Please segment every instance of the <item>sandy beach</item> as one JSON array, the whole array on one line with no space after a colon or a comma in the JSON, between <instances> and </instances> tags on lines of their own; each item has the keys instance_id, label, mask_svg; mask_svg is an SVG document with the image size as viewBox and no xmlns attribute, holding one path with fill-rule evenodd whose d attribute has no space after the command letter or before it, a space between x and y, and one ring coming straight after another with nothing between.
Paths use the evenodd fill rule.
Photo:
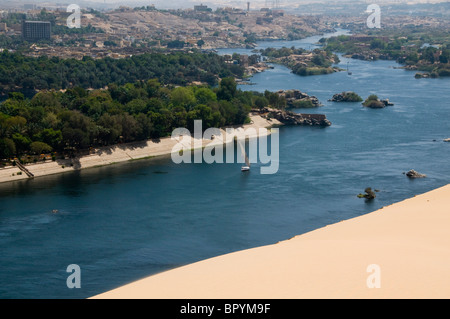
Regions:
<instances>
[{"instance_id":1,"label":"sandy beach","mask_svg":"<svg viewBox=\"0 0 450 319\"><path fill-rule=\"evenodd\" d=\"M171 154L174 147L178 142L169 138L163 138L158 141L150 140L142 142L132 143L99 148L92 150L90 155L85 156L72 159L65 159L54 161L49 161L42 163L26 165L26 168L36 177L62 173L89 168L103 166L129 161ZM235 135L239 138L248 138L245 134L246 129L253 128L258 132L260 128L269 128L275 125L280 125L281 123L274 119L268 120L258 115L250 115L251 123L241 126L241 130ZM0 168L0 183L28 179L28 176L17 167L9 167L5 168ZM195 149L197 145L202 145L201 147L211 146L225 143L228 137L224 128L222 130L222 136L218 136L213 140L203 139L200 143L196 143L193 137L187 141L183 137L182 142L187 144L185 149ZM192 136L195 132L191 132Z\"/></svg>"},{"instance_id":2,"label":"sandy beach","mask_svg":"<svg viewBox=\"0 0 450 319\"><path fill-rule=\"evenodd\" d=\"M214 298L288 298L450 298L450 184L443 187L362 216L325 227L273 245L251 249L209 259L158 274L93 297L101 299L128 298L182 299Z\"/></svg>"}]
</instances>

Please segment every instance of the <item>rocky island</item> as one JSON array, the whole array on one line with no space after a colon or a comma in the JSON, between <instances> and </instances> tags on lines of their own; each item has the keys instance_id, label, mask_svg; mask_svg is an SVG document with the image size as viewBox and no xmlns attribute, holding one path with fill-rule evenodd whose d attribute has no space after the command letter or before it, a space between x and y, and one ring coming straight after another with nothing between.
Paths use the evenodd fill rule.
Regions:
<instances>
[{"instance_id":1,"label":"rocky island","mask_svg":"<svg viewBox=\"0 0 450 319\"><path fill-rule=\"evenodd\" d=\"M328 101L337 102L362 102L363 100L359 95L354 92L348 91L349 92L345 92L334 94L333 97Z\"/></svg>"},{"instance_id":2,"label":"rocky island","mask_svg":"<svg viewBox=\"0 0 450 319\"><path fill-rule=\"evenodd\" d=\"M319 126L326 127L331 126L332 123L327 119L325 115L321 114L308 114L298 113L266 107L261 109L253 109L251 113L258 114L264 118L277 120L285 125L294 125L315 126Z\"/></svg>"},{"instance_id":3,"label":"rocky island","mask_svg":"<svg viewBox=\"0 0 450 319\"><path fill-rule=\"evenodd\" d=\"M413 169L412 169L406 173L406 175L407 177L412 179L417 178L425 178L426 176L426 174L422 174L418 172Z\"/></svg>"},{"instance_id":4,"label":"rocky island","mask_svg":"<svg viewBox=\"0 0 450 319\"><path fill-rule=\"evenodd\" d=\"M372 189L373 188L369 187L365 189L365 194L360 194L356 197L360 198L364 198L368 200L372 200L376 198L376 194L375 193ZM375 191L377 191L376 189Z\"/></svg>"},{"instance_id":5,"label":"rocky island","mask_svg":"<svg viewBox=\"0 0 450 319\"><path fill-rule=\"evenodd\" d=\"M268 62L280 64L285 66L292 70L293 73L302 76L330 74L336 72L343 71L339 68L332 65L340 62L340 61L338 56L330 51L327 51L319 49L315 49L311 51L299 48L288 48L284 47L280 49L268 48L264 50L261 50L261 54L266 58Z\"/></svg>"},{"instance_id":6,"label":"rocky island","mask_svg":"<svg viewBox=\"0 0 450 319\"><path fill-rule=\"evenodd\" d=\"M375 94L371 95L362 103L364 105L363 106L371 108L384 108L387 106L391 106L395 105L388 100L390 99L384 99L380 100L377 95L373 95Z\"/></svg>"},{"instance_id":7,"label":"rocky island","mask_svg":"<svg viewBox=\"0 0 450 319\"><path fill-rule=\"evenodd\" d=\"M323 106L320 102L316 96L310 96L306 93L302 92L298 90L281 90L277 92L280 97L284 97L286 100L286 108L313 108Z\"/></svg>"}]
</instances>

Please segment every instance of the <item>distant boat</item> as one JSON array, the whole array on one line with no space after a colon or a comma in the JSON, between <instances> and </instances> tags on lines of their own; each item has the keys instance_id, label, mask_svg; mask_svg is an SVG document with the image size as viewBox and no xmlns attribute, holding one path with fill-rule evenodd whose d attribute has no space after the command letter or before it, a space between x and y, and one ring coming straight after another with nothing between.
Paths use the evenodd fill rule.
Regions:
<instances>
[{"instance_id":1,"label":"distant boat","mask_svg":"<svg viewBox=\"0 0 450 319\"><path fill-rule=\"evenodd\" d=\"M349 71L349 61L347 64L347 71L348 75L352 75L352 73L353 72Z\"/></svg>"},{"instance_id":2,"label":"distant boat","mask_svg":"<svg viewBox=\"0 0 450 319\"><path fill-rule=\"evenodd\" d=\"M241 171L243 172L250 171L250 162L246 154L245 149L245 139L243 143L242 143L238 140L237 142L241 148L241 150L245 160L245 164L247 165L241 167Z\"/></svg>"}]
</instances>

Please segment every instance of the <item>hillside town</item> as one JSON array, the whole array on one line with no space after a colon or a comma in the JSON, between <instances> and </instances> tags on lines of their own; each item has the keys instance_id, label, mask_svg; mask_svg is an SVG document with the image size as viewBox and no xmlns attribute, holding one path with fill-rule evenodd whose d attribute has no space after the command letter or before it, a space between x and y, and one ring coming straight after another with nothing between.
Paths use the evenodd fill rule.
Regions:
<instances>
[{"instance_id":1,"label":"hillside town","mask_svg":"<svg viewBox=\"0 0 450 319\"><path fill-rule=\"evenodd\" d=\"M299 39L333 30L329 21L321 16L298 16L287 14L281 9L264 8L252 10L249 2L246 10L227 7L214 10L205 5L196 5L191 9L159 10L153 6L134 8L122 6L116 10L101 12L91 9L81 11L81 23L78 29L69 29L66 25L71 12L67 13L66 7L59 7L50 9L27 5L22 12L0 12L0 36L23 39L29 41L28 55L33 56L45 55L51 57L76 58L80 59L87 55L97 59L107 56L118 58L157 49L192 49L211 50L224 47L252 47L257 40ZM35 22L35 37L25 35L25 24ZM44 26L51 24L51 31L42 36L40 31Z\"/></svg>"}]
</instances>

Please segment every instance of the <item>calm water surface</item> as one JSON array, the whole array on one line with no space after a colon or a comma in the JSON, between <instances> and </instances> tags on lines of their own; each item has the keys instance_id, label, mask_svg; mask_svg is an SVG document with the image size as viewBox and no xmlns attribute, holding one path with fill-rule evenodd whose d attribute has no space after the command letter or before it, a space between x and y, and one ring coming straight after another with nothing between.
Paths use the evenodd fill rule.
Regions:
<instances>
[{"instance_id":1,"label":"calm water surface","mask_svg":"<svg viewBox=\"0 0 450 319\"><path fill-rule=\"evenodd\" d=\"M225 253L273 243L343 220L366 214L382 207L447 184L450 180L450 144L442 141L450 136L450 79L414 79L414 73L394 68L398 64L387 61L371 62L350 60L351 76L344 72L322 76L300 77L281 66L254 76L251 85L242 86L242 90L263 90L297 89L319 98L324 106L318 109L294 111L326 114L333 125L327 128L303 127L284 127L280 129L280 169L276 175L260 175L257 164L248 175L240 173L240 164L208 164L174 165L169 157L119 164L112 166L0 185L0 298L86 298L155 273ZM333 94L349 90L355 91L364 98L373 93L382 98L389 98L396 106L375 110L363 108L360 103L333 103L327 101ZM81 268L81 289L68 289L66 267L77 263ZM313 37L302 41L261 43L260 47L279 46L313 47L320 37ZM371 203L355 197L367 187L379 189L378 197ZM402 173L412 168L429 176L425 179L409 180ZM347 59L341 57L341 67L346 68Z\"/></svg>"}]
</instances>

